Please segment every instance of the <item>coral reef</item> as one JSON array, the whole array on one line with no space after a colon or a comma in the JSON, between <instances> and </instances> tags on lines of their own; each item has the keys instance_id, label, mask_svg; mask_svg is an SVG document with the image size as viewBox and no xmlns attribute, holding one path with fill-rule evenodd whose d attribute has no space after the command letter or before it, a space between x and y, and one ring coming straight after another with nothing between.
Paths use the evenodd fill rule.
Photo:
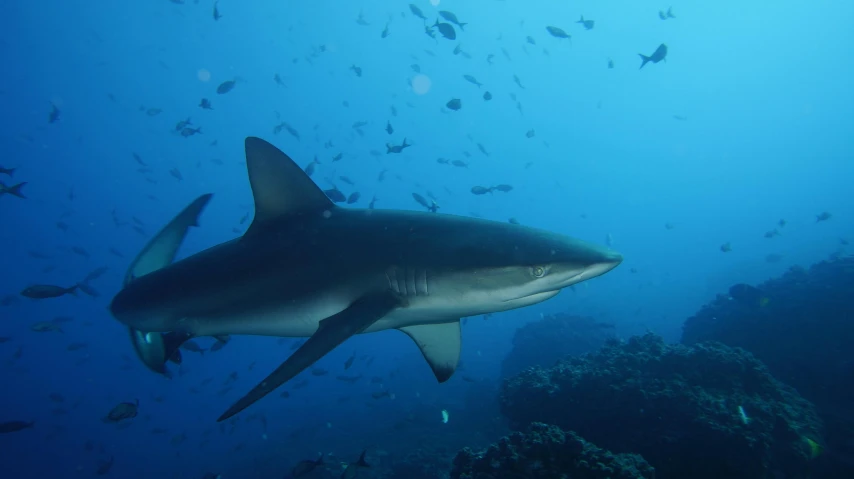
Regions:
<instances>
[{"instance_id":1,"label":"coral reef","mask_svg":"<svg viewBox=\"0 0 854 479\"><path fill-rule=\"evenodd\" d=\"M548 369L532 368L504 382L501 393L501 408L515 430L522 429L532 422L545 422L575 431L584 438L612 451L639 453L656 468L658 478L723 478L800 477L808 471L822 438L821 422L812 405L793 390L773 378L766 367L748 352L716 343L700 344L693 347L665 344L660 337L648 334L622 343L612 340L598 353L580 358L570 358Z\"/></svg>"},{"instance_id":2,"label":"coral reef","mask_svg":"<svg viewBox=\"0 0 854 479\"><path fill-rule=\"evenodd\" d=\"M759 285L758 289L764 299L760 304L745 303L726 295L720 295L684 323L682 343L689 344L712 340L747 349L767 365L774 376L794 387L806 398L816 404L827 427L826 436L829 456L834 460L847 463L848 477L854 477L854 441L850 441L854 427L854 333L854 302L850 299L854 288L854 257L839 257L813 265L809 270L795 266L782 276Z\"/></svg>"},{"instance_id":3,"label":"coral reef","mask_svg":"<svg viewBox=\"0 0 854 479\"><path fill-rule=\"evenodd\" d=\"M541 320L529 323L517 330L513 338L513 347L502 363L502 377L509 377L535 365L549 366L568 356L578 356L598 350L606 340L614 337L614 324L598 322L592 318L561 313L552 315L547 315Z\"/></svg>"},{"instance_id":4,"label":"coral reef","mask_svg":"<svg viewBox=\"0 0 854 479\"><path fill-rule=\"evenodd\" d=\"M529 424L526 433L515 432L504 438L481 453L475 453L467 448L459 452L454 460L451 479L506 479L567 478L604 479L651 479L655 477L655 471L643 458L635 454L613 454L597 447L581 438L571 431L565 431L555 426L539 423Z\"/></svg>"}]
</instances>

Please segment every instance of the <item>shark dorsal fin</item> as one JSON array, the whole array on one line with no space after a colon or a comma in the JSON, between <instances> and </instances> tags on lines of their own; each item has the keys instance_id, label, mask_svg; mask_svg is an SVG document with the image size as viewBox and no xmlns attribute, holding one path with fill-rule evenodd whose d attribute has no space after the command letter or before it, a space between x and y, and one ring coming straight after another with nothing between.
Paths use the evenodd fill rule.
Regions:
<instances>
[{"instance_id":1,"label":"shark dorsal fin","mask_svg":"<svg viewBox=\"0 0 854 479\"><path fill-rule=\"evenodd\" d=\"M247 137L245 141L245 150L248 174L255 204L255 215L252 224L247 232L257 229L259 224L282 216L308 213L331 209L335 206L323 192L290 157L265 140L255 137Z\"/></svg>"},{"instance_id":2,"label":"shark dorsal fin","mask_svg":"<svg viewBox=\"0 0 854 479\"><path fill-rule=\"evenodd\" d=\"M212 194L205 194L195 200L176 216L154 237L148 243L137 256L127 271L124 282L125 286L135 279L165 267L172 263L181 244L190 226L198 226L198 217L211 198Z\"/></svg>"},{"instance_id":3,"label":"shark dorsal fin","mask_svg":"<svg viewBox=\"0 0 854 479\"><path fill-rule=\"evenodd\" d=\"M419 348L440 383L447 381L453 374L459 362L461 346L461 328L459 319L447 323L418 325L398 328L412 338Z\"/></svg>"}]
</instances>

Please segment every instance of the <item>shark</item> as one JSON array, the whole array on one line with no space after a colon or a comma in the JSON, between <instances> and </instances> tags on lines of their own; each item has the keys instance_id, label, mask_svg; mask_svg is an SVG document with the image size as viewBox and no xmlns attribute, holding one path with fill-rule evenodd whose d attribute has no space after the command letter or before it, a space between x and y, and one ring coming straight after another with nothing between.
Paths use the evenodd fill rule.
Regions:
<instances>
[{"instance_id":1,"label":"shark","mask_svg":"<svg viewBox=\"0 0 854 479\"><path fill-rule=\"evenodd\" d=\"M178 347L188 339L200 336L254 335L308 338L282 364L217 418L220 422L237 414L293 378L354 335L392 329L400 330L414 341L440 384L452 377L461 355L461 318L516 309L547 301L565 288L611 271L622 262L622 256L611 249L556 233L514 224L446 214L399 210L358 209L336 206L290 157L263 138L245 138L246 165L255 207L254 218L243 235L176 261L177 253L190 228L199 226L199 218L213 195L201 195L179 213L140 251L125 275L123 286L108 306L113 317L127 327L137 355L150 370L167 375L166 362L178 362Z\"/></svg>"}]
</instances>

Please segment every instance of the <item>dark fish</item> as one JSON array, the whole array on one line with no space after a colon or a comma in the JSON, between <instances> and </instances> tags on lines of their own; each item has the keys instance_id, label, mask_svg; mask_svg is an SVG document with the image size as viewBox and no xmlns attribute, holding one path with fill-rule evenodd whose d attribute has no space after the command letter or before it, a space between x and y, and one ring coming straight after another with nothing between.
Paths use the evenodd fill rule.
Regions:
<instances>
[{"instance_id":1,"label":"dark fish","mask_svg":"<svg viewBox=\"0 0 854 479\"><path fill-rule=\"evenodd\" d=\"M211 102L206 98L202 98L200 102L199 107L203 109L213 110Z\"/></svg>"},{"instance_id":2,"label":"dark fish","mask_svg":"<svg viewBox=\"0 0 854 479\"><path fill-rule=\"evenodd\" d=\"M673 14L672 11L672 7L669 7L667 11L666 12L662 11L659 11L658 15L661 20L673 19L676 18Z\"/></svg>"},{"instance_id":3,"label":"dark fish","mask_svg":"<svg viewBox=\"0 0 854 479\"><path fill-rule=\"evenodd\" d=\"M417 193L411 193L414 200L431 212L436 213L439 207L435 201L428 202L424 197Z\"/></svg>"},{"instance_id":4,"label":"dark fish","mask_svg":"<svg viewBox=\"0 0 854 479\"><path fill-rule=\"evenodd\" d=\"M14 185L8 186L1 182L0 183L0 196L8 194L24 199L26 199L22 192L22 187L28 183L26 182L22 182Z\"/></svg>"},{"instance_id":5,"label":"dark fish","mask_svg":"<svg viewBox=\"0 0 854 479\"><path fill-rule=\"evenodd\" d=\"M331 200L336 203L346 202L347 198L341 191L336 188L332 188L323 191L327 196Z\"/></svg>"},{"instance_id":6,"label":"dark fish","mask_svg":"<svg viewBox=\"0 0 854 479\"><path fill-rule=\"evenodd\" d=\"M479 186L475 186L471 188L471 193L475 194L476 195L483 195L488 193L492 193L493 189L494 188L488 187Z\"/></svg>"},{"instance_id":7,"label":"dark fish","mask_svg":"<svg viewBox=\"0 0 854 479\"><path fill-rule=\"evenodd\" d=\"M727 253L725 252L731 252L732 249L731 244L732 243L729 242L722 244L720 247L721 252Z\"/></svg>"},{"instance_id":8,"label":"dark fish","mask_svg":"<svg viewBox=\"0 0 854 479\"><path fill-rule=\"evenodd\" d=\"M563 30L557 27L551 26L547 26L546 29L549 34L557 38L571 39L571 35L568 34Z\"/></svg>"},{"instance_id":9,"label":"dark fish","mask_svg":"<svg viewBox=\"0 0 854 479\"><path fill-rule=\"evenodd\" d=\"M594 23L596 23L592 20L585 20L583 16L583 14L578 22L575 23L582 24L583 26L586 30L590 30L594 28Z\"/></svg>"},{"instance_id":10,"label":"dark fish","mask_svg":"<svg viewBox=\"0 0 854 479\"><path fill-rule=\"evenodd\" d=\"M48 119L48 122L52 124L53 123L57 122L60 118L61 117L61 113L58 107L53 103L51 103L51 108Z\"/></svg>"},{"instance_id":11,"label":"dark fish","mask_svg":"<svg viewBox=\"0 0 854 479\"><path fill-rule=\"evenodd\" d=\"M729 290L729 294L732 299L746 306L753 307L765 307L770 301L763 293L760 289L743 283L732 286Z\"/></svg>"},{"instance_id":12,"label":"dark fish","mask_svg":"<svg viewBox=\"0 0 854 479\"><path fill-rule=\"evenodd\" d=\"M401 145L397 145L387 144L387 154L394 153L400 153L406 148L412 145L408 144L405 137L402 144Z\"/></svg>"},{"instance_id":13,"label":"dark fish","mask_svg":"<svg viewBox=\"0 0 854 479\"><path fill-rule=\"evenodd\" d=\"M483 95L483 99L486 101L490 101L492 99L492 95L489 91L485 91Z\"/></svg>"},{"instance_id":14,"label":"dark fish","mask_svg":"<svg viewBox=\"0 0 854 479\"><path fill-rule=\"evenodd\" d=\"M349 204L353 204L359 201L360 197L361 196L359 192L354 192L348 196L346 203Z\"/></svg>"},{"instance_id":15,"label":"dark fish","mask_svg":"<svg viewBox=\"0 0 854 479\"><path fill-rule=\"evenodd\" d=\"M180 132L181 136L186 138L198 134L202 134L201 128L194 128L184 127Z\"/></svg>"},{"instance_id":16,"label":"dark fish","mask_svg":"<svg viewBox=\"0 0 854 479\"><path fill-rule=\"evenodd\" d=\"M236 84L236 80L229 80L222 83L218 86L216 90L217 94L225 94L229 92L234 88Z\"/></svg>"},{"instance_id":17,"label":"dark fish","mask_svg":"<svg viewBox=\"0 0 854 479\"><path fill-rule=\"evenodd\" d=\"M34 422L20 421L9 421L7 422L0 423L0 434L16 432L26 429L34 427Z\"/></svg>"},{"instance_id":18,"label":"dark fish","mask_svg":"<svg viewBox=\"0 0 854 479\"><path fill-rule=\"evenodd\" d=\"M387 122L386 131L389 135L393 134L394 130L390 122Z\"/></svg>"},{"instance_id":19,"label":"dark fish","mask_svg":"<svg viewBox=\"0 0 854 479\"><path fill-rule=\"evenodd\" d=\"M316 156L315 156L314 160L311 162L304 168L304 172L305 172L307 176L312 176L315 171L316 167L316 166L320 164Z\"/></svg>"},{"instance_id":20,"label":"dark fish","mask_svg":"<svg viewBox=\"0 0 854 479\"><path fill-rule=\"evenodd\" d=\"M117 423L126 419L130 419L136 417L138 413L139 400L137 398L134 403L128 402L123 402L114 407L102 420L104 423Z\"/></svg>"},{"instance_id":21,"label":"dark fish","mask_svg":"<svg viewBox=\"0 0 854 479\"><path fill-rule=\"evenodd\" d=\"M461 23L457 18L454 13L447 11L438 11L439 15L444 19L452 24L456 25L456 26L460 27L461 31L464 31L464 27L468 23Z\"/></svg>"},{"instance_id":22,"label":"dark fish","mask_svg":"<svg viewBox=\"0 0 854 479\"><path fill-rule=\"evenodd\" d=\"M304 460L299 462L292 470L291 476L295 479L304 476L308 474L313 471L316 467L324 465L322 454L317 460Z\"/></svg>"},{"instance_id":23,"label":"dark fish","mask_svg":"<svg viewBox=\"0 0 854 479\"><path fill-rule=\"evenodd\" d=\"M479 88L483 85L473 76L468 74L463 76L464 79L469 82L475 85Z\"/></svg>"},{"instance_id":24,"label":"dark fish","mask_svg":"<svg viewBox=\"0 0 854 479\"><path fill-rule=\"evenodd\" d=\"M349 369L352 365L356 357L355 352L354 352L352 356L346 360L344 364L344 368L345 370Z\"/></svg>"},{"instance_id":25,"label":"dark fish","mask_svg":"<svg viewBox=\"0 0 854 479\"><path fill-rule=\"evenodd\" d=\"M822 212L821 214L817 215L816 216L816 223L829 220L832 216L832 214L828 212Z\"/></svg>"},{"instance_id":26,"label":"dark fish","mask_svg":"<svg viewBox=\"0 0 854 479\"><path fill-rule=\"evenodd\" d=\"M355 73L357 77L361 77L362 75L362 68L355 65L353 65L349 68Z\"/></svg>"},{"instance_id":27,"label":"dark fish","mask_svg":"<svg viewBox=\"0 0 854 479\"><path fill-rule=\"evenodd\" d=\"M639 55L642 59L642 63L640 67L641 69L649 62L658 63L666 58L667 52L667 47L665 44L661 44L653 53L651 56L646 56L640 53Z\"/></svg>"},{"instance_id":28,"label":"dark fish","mask_svg":"<svg viewBox=\"0 0 854 479\"><path fill-rule=\"evenodd\" d=\"M438 18L432 28L437 28L441 35L445 38L451 40L456 40L456 33L454 27L449 23L439 23Z\"/></svg>"},{"instance_id":29,"label":"dark fish","mask_svg":"<svg viewBox=\"0 0 854 479\"><path fill-rule=\"evenodd\" d=\"M503 192L508 192L512 190L513 189L513 185L504 184L500 184L492 188L495 188L493 189Z\"/></svg>"},{"instance_id":30,"label":"dark fish","mask_svg":"<svg viewBox=\"0 0 854 479\"><path fill-rule=\"evenodd\" d=\"M423 13L417 6L413 4L409 4L410 11L417 17L425 21L427 20Z\"/></svg>"},{"instance_id":31,"label":"dark fish","mask_svg":"<svg viewBox=\"0 0 854 479\"><path fill-rule=\"evenodd\" d=\"M451 110L456 111L458 111L461 107L461 100L459 99L452 99L446 103L446 107Z\"/></svg>"},{"instance_id":32,"label":"dark fish","mask_svg":"<svg viewBox=\"0 0 854 479\"><path fill-rule=\"evenodd\" d=\"M23 296L34 299L41 299L54 298L66 295L67 294L75 294L78 287L78 284L67 288L53 285L34 285L24 289L19 293Z\"/></svg>"},{"instance_id":33,"label":"dark fish","mask_svg":"<svg viewBox=\"0 0 854 479\"><path fill-rule=\"evenodd\" d=\"M14 172L17 168L7 168L0 166L0 174L4 174L10 177L12 177Z\"/></svg>"},{"instance_id":34,"label":"dark fish","mask_svg":"<svg viewBox=\"0 0 854 479\"><path fill-rule=\"evenodd\" d=\"M218 8L218 1L214 1L213 16L213 20L218 21L222 16L219 11Z\"/></svg>"}]
</instances>

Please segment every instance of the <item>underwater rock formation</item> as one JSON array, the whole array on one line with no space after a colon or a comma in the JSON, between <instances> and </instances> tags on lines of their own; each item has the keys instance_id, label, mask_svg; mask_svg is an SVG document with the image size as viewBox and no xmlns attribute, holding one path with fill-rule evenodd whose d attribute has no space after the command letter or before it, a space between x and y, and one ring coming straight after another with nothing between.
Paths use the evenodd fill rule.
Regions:
<instances>
[{"instance_id":1,"label":"underwater rock formation","mask_svg":"<svg viewBox=\"0 0 854 479\"><path fill-rule=\"evenodd\" d=\"M635 454L614 454L599 448L570 431L564 431L558 427L540 423L529 424L526 433L514 432L479 454L467 448L459 452L454 460L450 478L455 479L500 479L545 478L625 479L654 479L655 471L643 458Z\"/></svg>"},{"instance_id":2,"label":"underwater rock formation","mask_svg":"<svg viewBox=\"0 0 854 479\"><path fill-rule=\"evenodd\" d=\"M716 343L700 344L693 347L666 345L660 337L649 334L622 343L611 339L599 353L579 358L569 358L548 369L532 368L504 382L501 394L502 411L515 429L522 429L532 422L547 422L575 432L598 445L613 451L639 453L655 468L657 478L718 478L802 477L820 450L822 424L813 406L792 389L773 378L766 367L748 352Z\"/></svg>"},{"instance_id":3,"label":"underwater rock formation","mask_svg":"<svg viewBox=\"0 0 854 479\"><path fill-rule=\"evenodd\" d=\"M518 329L514 334L512 348L502 363L502 377L509 377L535 365L550 366L567 356L577 356L598 350L606 340L614 337L614 324L598 322L592 318L560 313L552 315L547 315L541 320L529 323Z\"/></svg>"},{"instance_id":4,"label":"underwater rock formation","mask_svg":"<svg viewBox=\"0 0 854 479\"><path fill-rule=\"evenodd\" d=\"M854 292L854 257L841 258L820 262L807 269L794 267L779 278L768 281L756 287L762 299L757 303L747 302L721 294L684 323L682 342L686 344L712 340L746 349L767 365L774 376L794 387L817 406L826 426L827 454L835 461L847 463L847 477L854 477L854 441L849 440L854 434L854 346L854 302L851 297Z\"/></svg>"}]
</instances>

